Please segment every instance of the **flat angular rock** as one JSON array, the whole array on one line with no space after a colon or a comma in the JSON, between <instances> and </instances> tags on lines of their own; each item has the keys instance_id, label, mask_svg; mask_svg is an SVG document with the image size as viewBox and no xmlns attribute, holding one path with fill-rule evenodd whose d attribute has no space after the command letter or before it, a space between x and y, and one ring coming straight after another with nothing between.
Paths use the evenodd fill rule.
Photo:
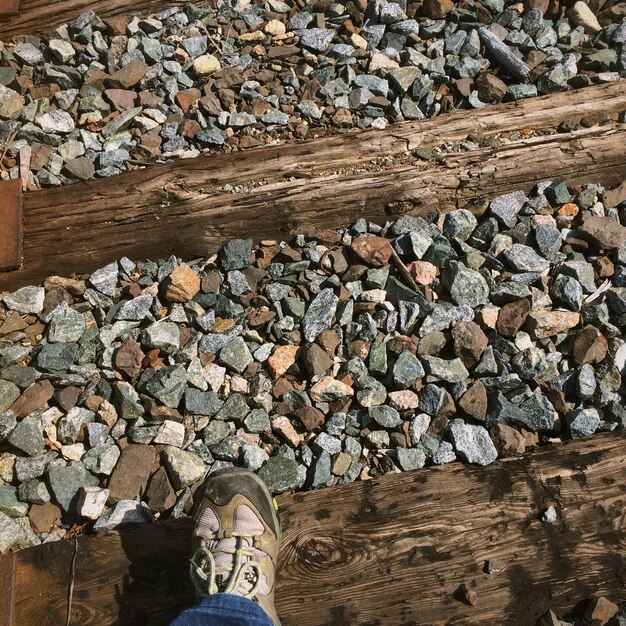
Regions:
<instances>
[{"instance_id":1,"label":"flat angular rock","mask_svg":"<svg viewBox=\"0 0 626 626\"><path fill-rule=\"evenodd\" d=\"M159 400L166 406L172 408L177 408L185 392L187 382L186 371L182 365L161 367L156 373L146 384L146 392L155 398Z\"/></svg>"},{"instance_id":2,"label":"flat angular rock","mask_svg":"<svg viewBox=\"0 0 626 626\"><path fill-rule=\"evenodd\" d=\"M98 479L89 472L80 462L76 461L66 466L49 466L47 472L47 479L54 499L64 512L74 514L78 500L79 492L82 487L97 487L99 483Z\"/></svg>"},{"instance_id":3,"label":"flat angular rock","mask_svg":"<svg viewBox=\"0 0 626 626\"><path fill-rule=\"evenodd\" d=\"M176 494L167 475L167 471L164 467L160 467L152 476L144 497L149 506L151 511L162 513L166 512L176 504Z\"/></svg>"},{"instance_id":4,"label":"flat angular rock","mask_svg":"<svg viewBox=\"0 0 626 626\"><path fill-rule=\"evenodd\" d=\"M544 339L569 330L577 326L580 321L580 315L578 312L560 311L531 311L527 319L527 326L532 336L536 339Z\"/></svg>"},{"instance_id":5,"label":"flat angular rock","mask_svg":"<svg viewBox=\"0 0 626 626\"><path fill-rule=\"evenodd\" d=\"M586 325L580 333L575 338L573 349L573 356L574 360L577 364L582 365L586 363L593 364L602 362L606 357L608 353L608 343L602 332L592 325Z\"/></svg>"},{"instance_id":6,"label":"flat angular rock","mask_svg":"<svg viewBox=\"0 0 626 626\"><path fill-rule=\"evenodd\" d=\"M313 342L322 331L330 327L337 308L338 299L335 295L333 289L327 288L321 290L309 305L308 309L302 321L302 325L305 339L309 342Z\"/></svg>"},{"instance_id":7,"label":"flat angular rock","mask_svg":"<svg viewBox=\"0 0 626 626\"><path fill-rule=\"evenodd\" d=\"M156 463L157 458L155 449L151 446L142 444L131 444L122 451L108 484L109 492L109 502L113 503L127 499L133 499L142 495L146 488L147 483Z\"/></svg>"},{"instance_id":8,"label":"flat angular rock","mask_svg":"<svg viewBox=\"0 0 626 626\"><path fill-rule=\"evenodd\" d=\"M49 323L48 330L48 341L55 342L69 343L78 341L86 328L86 324L84 316L80 313L69 307L67 303L63 302L56 309Z\"/></svg>"},{"instance_id":9,"label":"flat angular rock","mask_svg":"<svg viewBox=\"0 0 626 626\"><path fill-rule=\"evenodd\" d=\"M31 413L41 408L53 397L54 389L49 381L45 379L30 385L14 403L10 408L15 417L19 419L25 417Z\"/></svg>"},{"instance_id":10,"label":"flat angular rock","mask_svg":"<svg viewBox=\"0 0 626 626\"><path fill-rule=\"evenodd\" d=\"M536 253L531 247L520 244L514 244L511 248L503 253L505 258L514 271L521 272L542 272L550 268L550 264L547 260Z\"/></svg>"},{"instance_id":11,"label":"flat angular rock","mask_svg":"<svg viewBox=\"0 0 626 626\"><path fill-rule=\"evenodd\" d=\"M118 528L122 526L131 524L152 523L155 519L149 508L145 503L132 500L122 500L113 507L109 509L99 518L94 527L94 532L106 532Z\"/></svg>"},{"instance_id":12,"label":"flat angular rock","mask_svg":"<svg viewBox=\"0 0 626 626\"><path fill-rule=\"evenodd\" d=\"M390 241L384 237L370 236L356 237L352 242L351 247L354 252L364 261L376 267L381 267L388 264L393 252Z\"/></svg>"},{"instance_id":13,"label":"flat angular rock","mask_svg":"<svg viewBox=\"0 0 626 626\"><path fill-rule=\"evenodd\" d=\"M25 314L33 313L38 314L43 310L45 293L44 289L40 287L33 287L27 286L19 289L3 298L4 302L9 309Z\"/></svg>"},{"instance_id":14,"label":"flat angular rock","mask_svg":"<svg viewBox=\"0 0 626 626\"><path fill-rule=\"evenodd\" d=\"M13 446L30 456L35 456L44 452L45 448L41 418L36 415L31 415L20 420L7 438L7 441Z\"/></svg>"},{"instance_id":15,"label":"flat angular rock","mask_svg":"<svg viewBox=\"0 0 626 626\"><path fill-rule=\"evenodd\" d=\"M564 417L570 434L572 438L579 438L592 435L598 428L600 424L600 418L597 410L593 408L588 408L584 409L579 409L570 412Z\"/></svg>"},{"instance_id":16,"label":"flat angular rock","mask_svg":"<svg viewBox=\"0 0 626 626\"><path fill-rule=\"evenodd\" d=\"M250 260L252 249L252 240L247 240L235 239L229 241L220 251L218 255L223 269L227 271L240 269L244 269L250 265Z\"/></svg>"},{"instance_id":17,"label":"flat angular rock","mask_svg":"<svg viewBox=\"0 0 626 626\"><path fill-rule=\"evenodd\" d=\"M99 487L82 487L79 493L77 505L77 511L79 515L88 519L95 520L99 518L105 508L109 492L107 489L103 489Z\"/></svg>"},{"instance_id":18,"label":"flat angular rock","mask_svg":"<svg viewBox=\"0 0 626 626\"><path fill-rule=\"evenodd\" d=\"M350 397L354 394L354 390L348 385L329 376L325 376L312 386L310 392L311 399L315 402L328 402L345 398Z\"/></svg>"},{"instance_id":19,"label":"flat angular rock","mask_svg":"<svg viewBox=\"0 0 626 626\"><path fill-rule=\"evenodd\" d=\"M626 228L618 222L608 217L590 216L585 218L582 224L578 229L578 232L597 249L610 250L616 249L622 247L626 242ZM580 5L585 3L576 3Z\"/></svg>"},{"instance_id":20,"label":"flat angular rock","mask_svg":"<svg viewBox=\"0 0 626 626\"><path fill-rule=\"evenodd\" d=\"M449 428L454 446L458 454L468 462L483 465L487 465L497 459L497 451L491 439L487 430L481 426L476 426L464 424L451 424Z\"/></svg>"},{"instance_id":21,"label":"flat angular rock","mask_svg":"<svg viewBox=\"0 0 626 626\"><path fill-rule=\"evenodd\" d=\"M219 360L221 364L238 373L242 373L254 360L243 338L237 337L227 344L219 353Z\"/></svg>"}]
</instances>

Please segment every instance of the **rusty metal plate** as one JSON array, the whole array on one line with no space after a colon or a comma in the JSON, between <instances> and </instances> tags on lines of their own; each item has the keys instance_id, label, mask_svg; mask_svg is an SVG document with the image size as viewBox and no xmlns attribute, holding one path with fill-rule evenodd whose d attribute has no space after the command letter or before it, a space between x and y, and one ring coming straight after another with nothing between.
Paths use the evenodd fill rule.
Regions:
<instances>
[{"instance_id":1,"label":"rusty metal plate","mask_svg":"<svg viewBox=\"0 0 626 626\"><path fill-rule=\"evenodd\" d=\"M0 181L0 270L9 270L21 268L22 252L22 197L21 180Z\"/></svg>"},{"instance_id":2,"label":"rusty metal plate","mask_svg":"<svg viewBox=\"0 0 626 626\"><path fill-rule=\"evenodd\" d=\"M0 0L0 16L7 16L18 15L19 11L20 0Z\"/></svg>"}]
</instances>

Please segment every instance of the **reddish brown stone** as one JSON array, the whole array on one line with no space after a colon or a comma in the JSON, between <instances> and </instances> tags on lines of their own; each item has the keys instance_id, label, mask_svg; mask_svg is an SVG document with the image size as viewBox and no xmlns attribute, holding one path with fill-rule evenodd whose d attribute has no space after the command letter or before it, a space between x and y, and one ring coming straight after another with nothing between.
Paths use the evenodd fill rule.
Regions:
<instances>
[{"instance_id":1,"label":"reddish brown stone","mask_svg":"<svg viewBox=\"0 0 626 626\"><path fill-rule=\"evenodd\" d=\"M54 394L54 398L62 409L66 411L76 406L79 397L82 392L82 388L73 386L70 386L58 391Z\"/></svg>"},{"instance_id":2,"label":"reddish brown stone","mask_svg":"<svg viewBox=\"0 0 626 626\"><path fill-rule=\"evenodd\" d=\"M592 325L586 325L583 329L576 337L573 348L573 354L575 362L580 365L587 363L591 364L598 363L604 360L608 353L608 344L607 340L604 336L597 328Z\"/></svg>"},{"instance_id":3,"label":"reddish brown stone","mask_svg":"<svg viewBox=\"0 0 626 626\"><path fill-rule=\"evenodd\" d=\"M10 334L14 332L23 330L28 327L28 324L21 316L17 311L12 311L7 314L6 320L0 325L0 338Z\"/></svg>"},{"instance_id":4,"label":"reddish brown stone","mask_svg":"<svg viewBox=\"0 0 626 626\"><path fill-rule=\"evenodd\" d=\"M589 216L584 219L583 223L579 228L580 235L598 249L609 250L619 248L626 243L626 228L616 221L608 217L594 216Z\"/></svg>"},{"instance_id":5,"label":"reddish brown stone","mask_svg":"<svg viewBox=\"0 0 626 626\"><path fill-rule=\"evenodd\" d=\"M23 418L34 411L43 407L52 397L54 393L54 389L49 381L45 379L34 383L28 387L9 409L14 413L16 418Z\"/></svg>"},{"instance_id":6,"label":"reddish brown stone","mask_svg":"<svg viewBox=\"0 0 626 626\"><path fill-rule=\"evenodd\" d=\"M426 261L415 261L410 263L407 268L412 278L417 284L425 286L430 285L436 278L438 270L436 266Z\"/></svg>"},{"instance_id":7,"label":"reddish brown stone","mask_svg":"<svg viewBox=\"0 0 626 626\"><path fill-rule=\"evenodd\" d=\"M459 407L468 415L479 421L485 421L488 405L488 398L486 389L481 381L479 380L472 384L458 402Z\"/></svg>"},{"instance_id":8,"label":"reddish brown stone","mask_svg":"<svg viewBox=\"0 0 626 626\"><path fill-rule=\"evenodd\" d=\"M580 315L578 312L564 311L533 311L528 315L527 323L532 339L544 339L569 330L577 326L580 322Z\"/></svg>"},{"instance_id":9,"label":"reddish brown stone","mask_svg":"<svg viewBox=\"0 0 626 626\"><path fill-rule=\"evenodd\" d=\"M336 354L336 350L340 343L339 339L335 331L330 329L322 331L316 340L316 343L325 350L328 355L333 356Z\"/></svg>"},{"instance_id":10,"label":"reddish brown stone","mask_svg":"<svg viewBox=\"0 0 626 626\"><path fill-rule=\"evenodd\" d=\"M47 165L54 151L53 145L39 144L32 148L30 165L30 169L34 171L38 171Z\"/></svg>"},{"instance_id":11,"label":"reddish brown stone","mask_svg":"<svg viewBox=\"0 0 626 626\"><path fill-rule=\"evenodd\" d=\"M517 333L526 321L531 309L530 301L526 299L522 299L517 301L505 304L499 311L496 327L498 333L505 337L514 338Z\"/></svg>"},{"instance_id":12,"label":"reddish brown stone","mask_svg":"<svg viewBox=\"0 0 626 626\"><path fill-rule=\"evenodd\" d=\"M455 353L463 362L468 367L472 367L478 363L483 352L487 347L489 342L487 337L478 324L472 321L457 323L452 330L452 336L454 343L454 349Z\"/></svg>"},{"instance_id":13,"label":"reddish brown stone","mask_svg":"<svg viewBox=\"0 0 626 626\"><path fill-rule=\"evenodd\" d=\"M196 136L196 134L202 130L202 128L196 120L185 118L181 123L179 127L179 131L180 135L188 139L190 139Z\"/></svg>"},{"instance_id":14,"label":"reddish brown stone","mask_svg":"<svg viewBox=\"0 0 626 626\"><path fill-rule=\"evenodd\" d=\"M133 108L135 105L136 92L134 91L122 89L108 89L103 92L106 97L116 110L121 112Z\"/></svg>"},{"instance_id":15,"label":"reddish brown stone","mask_svg":"<svg viewBox=\"0 0 626 626\"><path fill-rule=\"evenodd\" d=\"M384 237L370 236L362 236L355 239L352 243L351 247L356 254L365 262L377 267L387 265L393 253L390 241Z\"/></svg>"},{"instance_id":16,"label":"reddish brown stone","mask_svg":"<svg viewBox=\"0 0 626 626\"><path fill-rule=\"evenodd\" d=\"M107 28L108 35L124 35L130 18L127 16L110 16L102 19Z\"/></svg>"},{"instance_id":17,"label":"reddish brown stone","mask_svg":"<svg viewBox=\"0 0 626 626\"><path fill-rule=\"evenodd\" d=\"M138 377L141 372L143 361L146 355L142 352L140 344L130 335L127 335L121 345L116 351L113 358L113 365L115 369L125 374L131 379Z\"/></svg>"},{"instance_id":18,"label":"reddish brown stone","mask_svg":"<svg viewBox=\"0 0 626 626\"><path fill-rule=\"evenodd\" d=\"M151 510L161 513L166 512L174 506L176 502L176 494L170 482L164 467L160 467L152 476L145 494L144 498Z\"/></svg>"},{"instance_id":19,"label":"reddish brown stone","mask_svg":"<svg viewBox=\"0 0 626 626\"><path fill-rule=\"evenodd\" d=\"M351 342L348 346L348 354L350 358L358 357L363 361L367 360L370 350L370 345L368 342L361 340L356 340Z\"/></svg>"},{"instance_id":20,"label":"reddish brown stone","mask_svg":"<svg viewBox=\"0 0 626 626\"><path fill-rule=\"evenodd\" d=\"M603 278L607 278L613 276L615 272L615 267L613 263L606 257L602 256L597 258L592 261L592 264L599 277Z\"/></svg>"},{"instance_id":21,"label":"reddish brown stone","mask_svg":"<svg viewBox=\"0 0 626 626\"><path fill-rule=\"evenodd\" d=\"M42 533L48 533L61 518L61 509L55 505L51 501L43 504L33 504L28 511L28 516L31 527L35 532Z\"/></svg>"},{"instance_id":22,"label":"reddish brown stone","mask_svg":"<svg viewBox=\"0 0 626 626\"><path fill-rule=\"evenodd\" d=\"M302 348L302 352L301 361L310 377L326 373L333 364L333 360L323 348L316 344L308 344Z\"/></svg>"},{"instance_id":23,"label":"reddish brown stone","mask_svg":"<svg viewBox=\"0 0 626 626\"><path fill-rule=\"evenodd\" d=\"M113 471L109 483L109 497L108 501L112 504L124 499L133 499L143 495L148 481L156 463L157 458L155 449L149 445L139 444L129 444L122 452Z\"/></svg>"},{"instance_id":24,"label":"reddish brown stone","mask_svg":"<svg viewBox=\"0 0 626 626\"><path fill-rule=\"evenodd\" d=\"M116 89L127 89L137 84L145 75L148 69L148 65L139 59L132 59L130 62L106 78L105 81L108 87Z\"/></svg>"},{"instance_id":25,"label":"reddish brown stone","mask_svg":"<svg viewBox=\"0 0 626 626\"><path fill-rule=\"evenodd\" d=\"M504 458L521 455L525 452L526 444L524 437L513 427L503 424L497 424L490 429L490 433L492 440L500 458Z\"/></svg>"},{"instance_id":26,"label":"reddish brown stone","mask_svg":"<svg viewBox=\"0 0 626 626\"><path fill-rule=\"evenodd\" d=\"M310 431L321 428L325 422L325 414L320 410L311 406L298 408L294 413L302 423L306 430Z\"/></svg>"},{"instance_id":27,"label":"reddish brown stone","mask_svg":"<svg viewBox=\"0 0 626 626\"><path fill-rule=\"evenodd\" d=\"M199 89L195 88L190 88L188 89L182 90L177 93L175 98L177 103L183 111L186 114L192 106L201 98L201 93Z\"/></svg>"},{"instance_id":28,"label":"reddish brown stone","mask_svg":"<svg viewBox=\"0 0 626 626\"><path fill-rule=\"evenodd\" d=\"M342 128L347 127L351 127L353 123L352 113L347 109L343 108L339 108L336 112L331 119L332 123L336 126Z\"/></svg>"},{"instance_id":29,"label":"reddish brown stone","mask_svg":"<svg viewBox=\"0 0 626 626\"><path fill-rule=\"evenodd\" d=\"M267 307L263 306L263 307L253 309L250 314L248 318L249 325L253 328L258 328L264 326L272 320L276 316L276 312L271 310Z\"/></svg>"},{"instance_id":30,"label":"reddish brown stone","mask_svg":"<svg viewBox=\"0 0 626 626\"><path fill-rule=\"evenodd\" d=\"M284 378L279 378L275 383L272 389L272 394L276 399L280 399L283 395L289 391L294 391L294 386L288 379Z\"/></svg>"}]
</instances>

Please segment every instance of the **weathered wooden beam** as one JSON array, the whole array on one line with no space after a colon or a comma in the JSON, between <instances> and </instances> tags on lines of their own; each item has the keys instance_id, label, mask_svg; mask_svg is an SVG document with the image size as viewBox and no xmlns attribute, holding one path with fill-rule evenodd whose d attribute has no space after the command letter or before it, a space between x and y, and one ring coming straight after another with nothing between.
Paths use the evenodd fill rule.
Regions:
<instances>
[{"instance_id":1,"label":"weathered wooden beam","mask_svg":"<svg viewBox=\"0 0 626 626\"><path fill-rule=\"evenodd\" d=\"M145 15L161 11L167 8L189 4L188 0L134 0L131 4L126 0L91 0L87 2L83 0L1 0L2 4L6 3L11 6L15 5L19 6L19 16L11 17L18 12L4 14L0 11L0 40L5 41L16 35L33 34L49 30L74 19L85 11L92 10L102 18L110 17L118 15ZM211 4L211 0L198 0L193 3L197 6L204 6Z\"/></svg>"},{"instance_id":2,"label":"weathered wooden beam","mask_svg":"<svg viewBox=\"0 0 626 626\"><path fill-rule=\"evenodd\" d=\"M22 225L23 221L22 206L22 180L0 181L0 271L15 270L21 266L22 250Z\"/></svg>"},{"instance_id":3,"label":"weathered wooden beam","mask_svg":"<svg viewBox=\"0 0 626 626\"><path fill-rule=\"evenodd\" d=\"M226 238L247 236L255 239L284 237L319 226L337 228L361 217L381 222L402 211L418 214L433 210L446 211L465 204L475 195L495 195L519 188L527 190L548 175L569 177L574 183L597 182L610 186L626 179L626 159L622 146L626 126L614 123L556 135L553 130L499 147L446 155L437 163L419 160L410 153L418 148L431 147L466 138L525 129L552 129L564 120L626 110L626 93L623 82L471 111L460 111L431 120L398 124L385 131L364 131L158 165L110 178L24 194L24 241L23 268L0 276L0 289L13 289L57 273L88 272L121 256L141 258L175 254L189 259L219 250ZM235 193L226 192L225 186L238 187Z\"/></svg>"},{"instance_id":4,"label":"weathered wooden beam","mask_svg":"<svg viewBox=\"0 0 626 626\"><path fill-rule=\"evenodd\" d=\"M325 626L329 624L377 624L381 626L506 624L510 626L528 626L549 608L560 614L594 595L603 594L618 602L626 600L626 527L624 520L626 472L626 435L611 433L541 448L520 459L498 462L486 467L456 464L385 476L376 480L278 497L283 534L277 585L277 604L284 626ZM74 560L73 595L69 623L87 626L164 626L194 599L187 575L190 531L188 521L123 529L100 537L80 536L76 542L55 542L0 558L0 571L8 558L13 562L9 587L0 588L0 605L13 595L13 617L2 626L56 626L66 623L71 568ZM462 583L477 592L475 607L457 600L454 593ZM499 574L485 574L485 562L490 559L502 560L507 568ZM558 522L548 525L539 519L549 505L557 508Z\"/></svg>"},{"instance_id":5,"label":"weathered wooden beam","mask_svg":"<svg viewBox=\"0 0 626 626\"><path fill-rule=\"evenodd\" d=\"M0 3L0 18L11 17L18 14L20 9L20 0L2 0Z\"/></svg>"}]
</instances>

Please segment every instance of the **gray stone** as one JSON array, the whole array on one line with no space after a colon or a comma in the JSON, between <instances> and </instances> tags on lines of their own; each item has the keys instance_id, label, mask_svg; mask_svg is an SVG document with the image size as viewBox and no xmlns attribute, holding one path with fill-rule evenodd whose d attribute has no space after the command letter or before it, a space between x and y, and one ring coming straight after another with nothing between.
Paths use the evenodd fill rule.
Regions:
<instances>
[{"instance_id":1,"label":"gray stone","mask_svg":"<svg viewBox=\"0 0 626 626\"><path fill-rule=\"evenodd\" d=\"M547 260L536 253L532 247L521 244L514 244L511 248L503 253L506 260L513 270L519 272L542 272L550 268L550 264Z\"/></svg>"},{"instance_id":2,"label":"gray stone","mask_svg":"<svg viewBox=\"0 0 626 626\"><path fill-rule=\"evenodd\" d=\"M497 456L497 452L487 430L481 426L462 424L451 424L449 428L454 446L458 454L469 463L473 463L481 465L487 465L496 460Z\"/></svg>"},{"instance_id":3,"label":"gray stone","mask_svg":"<svg viewBox=\"0 0 626 626\"><path fill-rule=\"evenodd\" d=\"M33 313L38 314L43 310L45 292L44 288L27 286L21 288L14 292L9 294L2 299L9 309L17 311L20 313L27 314Z\"/></svg>"},{"instance_id":4,"label":"gray stone","mask_svg":"<svg viewBox=\"0 0 626 626\"><path fill-rule=\"evenodd\" d=\"M148 316L154 300L153 296L149 295L141 295L123 303L116 315L115 320L141 321Z\"/></svg>"},{"instance_id":5,"label":"gray stone","mask_svg":"<svg viewBox=\"0 0 626 626\"><path fill-rule=\"evenodd\" d=\"M94 525L93 530L96 532L105 532L130 524L152 523L156 520L149 508L145 503L132 500L121 500L112 507L103 513Z\"/></svg>"},{"instance_id":6,"label":"gray stone","mask_svg":"<svg viewBox=\"0 0 626 626\"><path fill-rule=\"evenodd\" d=\"M398 411L391 407L383 405L369 408L369 416L377 423L385 428L395 428L404 422Z\"/></svg>"},{"instance_id":7,"label":"gray stone","mask_svg":"<svg viewBox=\"0 0 626 626\"><path fill-rule=\"evenodd\" d=\"M341 451L341 441L338 439L324 432L320 432L316 437L311 446L318 452L325 451L330 454L335 454Z\"/></svg>"},{"instance_id":8,"label":"gray stone","mask_svg":"<svg viewBox=\"0 0 626 626\"><path fill-rule=\"evenodd\" d=\"M10 422L12 420L4 412L8 410L11 405L17 400L21 393L19 387L10 381L0 379L0 413L4 414L5 417L0 416L0 424L4 422L5 424ZM1 441L3 429L5 432L4 436L6 436L6 425L4 429L1 425L0 428L0 439ZM16 420L13 417L13 422Z\"/></svg>"},{"instance_id":9,"label":"gray stone","mask_svg":"<svg viewBox=\"0 0 626 626\"><path fill-rule=\"evenodd\" d=\"M539 224L536 228L534 232L535 241L540 253L546 258L550 260L554 259L559 254L563 239L561 232L556 227L549 224Z\"/></svg>"},{"instance_id":10,"label":"gray stone","mask_svg":"<svg viewBox=\"0 0 626 626\"><path fill-rule=\"evenodd\" d=\"M294 489L299 485L299 478L298 465L295 460L283 455L270 457L264 466L259 470L258 475L265 483L271 493L276 494L289 490Z\"/></svg>"},{"instance_id":11,"label":"gray stone","mask_svg":"<svg viewBox=\"0 0 626 626\"><path fill-rule=\"evenodd\" d=\"M444 235L449 238L458 238L465 241L470 237L477 225L477 219L471 212L465 209L458 209L447 214L444 224Z\"/></svg>"},{"instance_id":12,"label":"gray stone","mask_svg":"<svg viewBox=\"0 0 626 626\"><path fill-rule=\"evenodd\" d=\"M30 456L34 456L43 453L45 449L43 434L43 428L41 418L35 414L20 420L7 438L8 442L12 445Z\"/></svg>"},{"instance_id":13,"label":"gray stone","mask_svg":"<svg viewBox=\"0 0 626 626\"><path fill-rule=\"evenodd\" d=\"M49 342L56 342L69 343L78 341L86 328L85 318L82 314L69 307L67 303L63 301L55 310L49 323L47 336Z\"/></svg>"},{"instance_id":14,"label":"gray stone","mask_svg":"<svg viewBox=\"0 0 626 626\"><path fill-rule=\"evenodd\" d=\"M19 42L12 52L21 61L28 65L38 65L44 62L44 58L42 52L34 45L29 42Z\"/></svg>"},{"instance_id":15,"label":"gray stone","mask_svg":"<svg viewBox=\"0 0 626 626\"><path fill-rule=\"evenodd\" d=\"M426 453L420 448L398 448L396 452L399 466L402 470L407 471L423 468L426 461Z\"/></svg>"},{"instance_id":16,"label":"gray stone","mask_svg":"<svg viewBox=\"0 0 626 626\"><path fill-rule=\"evenodd\" d=\"M143 331L141 343L149 348L157 348L166 353L174 353L180 346L180 331L179 327L176 323L169 321L159 321L149 326Z\"/></svg>"},{"instance_id":17,"label":"gray stone","mask_svg":"<svg viewBox=\"0 0 626 626\"><path fill-rule=\"evenodd\" d=\"M134 107L136 108L129 109L123 112L118 116L114 118L105 125L100 132L104 138L109 138L126 129L132 122L142 111L142 107Z\"/></svg>"},{"instance_id":18,"label":"gray stone","mask_svg":"<svg viewBox=\"0 0 626 626\"><path fill-rule=\"evenodd\" d=\"M336 34L334 30L321 28L311 28L304 31L300 34L300 43L305 47L318 52L324 52Z\"/></svg>"},{"instance_id":19,"label":"gray stone","mask_svg":"<svg viewBox=\"0 0 626 626\"><path fill-rule=\"evenodd\" d=\"M45 371L52 372L67 371L73 363L78 349L78 345L74 343L54 343L52 344L43 344L36 358L37 367Z\"/></svg>"},{"instance_id":20,"label":"gray stone","mask_svg":"<svg viewBox=\"0 0 626 626\"><path fill-rule=\"evenodd\" d=\"M0 554L6 552L10 549L24 543L26 539L25 534L21 526L8 516L0 511Z\"/></svg>"},{"instance_id":21,"label":"gray stone","mask_svg":"<svg viewBox=\"0 0 626 626\"><path fill-rule=\"evenodd\" d=\"M422 356L428 376L436 380L442 380L451 383L455 383L467 380L469 373L462 361L458 358L449 360L427 355Z\"/></svg>"},{"instance_id":22,"label":"gray stone","mask_svg":"<svg viewBox=\"0 0 626 626\"><path fill-rule=\"evenodd\" d=\"M457 457L452 444L446 441L441 441L439 447L437 451L433 456L433 463L437 465L446 464L455 461Z\"/></svg>"},{"instance_id":23,"label":"gray stone","mask_svg":"<svg viewBox=\"0 0 626 626\"><path fill-rule=\"evenodd\" d=\"M466 305L472 308L489 303L489 287L483 276L478 272L468 268L463 263L452 262L444 271L442 276L444 283L448 289L451 297L454 302L459 305Z\"/></svg>"},{"instance_id":24,"label":"gray stone","mask_svg":"<svg viewBox=\"0 0 626 626\"><path fill-rule=\"evenodd\" d=\"M21 501L34 504L44 504L50 501L50 495L44 482L34 479L21 483L18 488L18 496Z\"/></svg>"},{"instance_id":25,"label":"gray stone","mask_svg":"<svg viewBox=\"0 0 626 626\"><path fill-rule=\"evenodd\" d=\"M173 408L177 408L185 392L187 381L185 368L181 365L161 367L156 373L145 385L146 392L155 398L159 400L166 406Z\"/></svg>"},{"instance_id":26,"label":"gray stone","mask_svg":"<svg viewBox=\"0 0 626 626\"><path fill-rule=\"evenodd\" d=\"M118 381L113 388L113 404L119 416L126 420L134 420L143 416L145 412L144 408L140 402L139 395L132 385L123 381Z\"/></svg>"},{"instance_id":27,"label":"gray stone","mask_svg":"<svg viewBox=\"0 0 626 626\"><path fill-rule=\"evenodd\" d=\"M17 488L9 485L0 485L0 512L13 518L18 518L26 515L28 508L27 502L18 500Z\"/></svg>"},{"instance_id":28,"label":"gray stone","mask_svg":"<svg viewBox=\"0 0 626 626\"><path fill-rule=\"evenodd\" d=\"M582 287L578 281L572 277L561 274L555 278L550 288L550 295L554 301L573 311L580 311L583 300L583 291Z\"/></svg>"},{"instance_id":29,"label":"gray stone","mask_svg":"<svg viewBox=\"0 0 626 626\"><path fill-rule=\"evenodd\" d=\"M409 387L414 384L417 379L424 376L424 369L418 358L410 352L405 350L398 357L393 367L393 380L396 386L402 389Z\"/></svg>"},{"instance_id":30,"label":"gray stone","mask_svg":"<svg viewBox=\"0 0 626 626\"><path fill-rule=\"evenodd\" d=\"M101 444L92 448L85 453L81 460L85 467L92 473L106 476L110 476L116 465L121 453L119 447L116 445Z\"/></svg>"},{"instance_id":31,"label":"gray stone","mask_svg":"<svg viewBox=\"0 0 626 626\"><path fill-rule=\"evenodd\" d=\"M530 430L537 432L553 432L558 430L560 424L556 410L547 397L542 394L538 389L531 396L520 405L521 413L514 421Z\"/></svg>"},{"instance_id":32,"label":"gray stone","mask_svg":"<svg viewBox=\"0 0 626 626\"><path fill-rule=\"evenodd\" d=\"M212 145L222 145L228 140L228 134L218 127L212 124L208 124L206 128L200 131L196 134L195 138L202 143Z\"/></svg>"},{"instance_id":33,"label":"gray stone","mask_svg":"<svg viewBox=\"0 0 626 626\"><path fill-rule=\"evenodd\" d=\"M18 481L23 482L37 478L43 475L46 465L46 459L45 455L40 455L35 457L17 457L15 460L15 474Z\"/></svg>"},{"instance_id":34,"label":"gray stone","mask_svg":"<svg viewBox=\"0 0 626 626\"><path fill-rule=\"evenodd\" d=\"M237 337L222 348L219 354L219 362L223 365L233 370L238 373L242 373L254 360L244 340L241 337Z\"/></svg>"},{"instance_id":35,"label":"gray stone","mask_svg":"<svg viewBox=\"0 0 626 626\"><path fill-rule=\"evenodd\" d=\"M69 410L67 414L58 421L57 426L57 435L61 443L66 445L75 443L77 441L82 441L86 430L87 424L95 420L95 414L90 410L76 406Z\"/></svg>"},{"instance_id":36,"label":"gray stone","mask_svg":"<svg viewBox=\"0 0 626 626\"><path fill-rule=\"evenodd\" d=\"M98 486L99 480L86 469L83 464L77 461L66 466L50 465L47 470L47 478L50 489L55 501L62 509L66 513L74 513L81 487L92 486Z\"/></svg>"},{"instance_id":37,"label":"gray stone","mask_svg":"<svg viewBox=\"0 0 626 626\"><path fill-rule=\"evenodd\" d=\"M597 409L593 408L585 408L572 411L566 414L565 419L569 432L572 438L579 438L591 435L597 430L600 425L600 418Z\"/></svg>"},{"instance_id":38,"label":"gray stone","mask_svg":"<svg viewBox=\"0 0 626 626\"><path fill-rule=\"evenodd\" d=\"M250 259L252 248L252 240L247 240L235 239L230 241L219 251L219 258L222 268L227 271L240 269L244 269L250 265Z\"/></svg>"},{"instance_id":39,"label":"gray stone","mask_svg":"<svg viewBox=\"0 0 626 626\"><path fill-rule=\"evenodd\" d=\"M302 326L305 340L312 343L318 335L324 330L330 327L337 308L338 299L331 288L327 288L321 290L309 305L307 311L302 320Z\"/></svg>"},{"instance_id":40,"label":"gray stone","mask_svg":"<svg viewBox=\"0 0 626 626\"><path fill-rule=\"evenodd\" d=\"M516 191L511 193L496 197L490 202L490 213L494 216L504 225L510 228L516 224L518 215L527 199L526 195L520 191Z\"/></svg>"},{"instance_id":41,"label":"gray stone","mask_svg":"<svg viewBox=\"0 0 626 626\"><path fill-rule=\"evenodd\" d=\"M204 476L205 472L205 466L203 461L196 455L184 450L174 447L169 447L164 451L163 456L168 475L172 484L177 491L193 484Z\"/></svg>"},{"instance_id":42,"label":"gray stone","mask_svg":"<svg viewBox=\"0 0 626 626\"><path fill-rule=\"evenodd\" d=\"M89 281L94 288L100 292L108 296L112 296L115 295L118 281L118 267L117 262L113 262L97 270L90 276Z\"/></svg>"}]
</instances>

